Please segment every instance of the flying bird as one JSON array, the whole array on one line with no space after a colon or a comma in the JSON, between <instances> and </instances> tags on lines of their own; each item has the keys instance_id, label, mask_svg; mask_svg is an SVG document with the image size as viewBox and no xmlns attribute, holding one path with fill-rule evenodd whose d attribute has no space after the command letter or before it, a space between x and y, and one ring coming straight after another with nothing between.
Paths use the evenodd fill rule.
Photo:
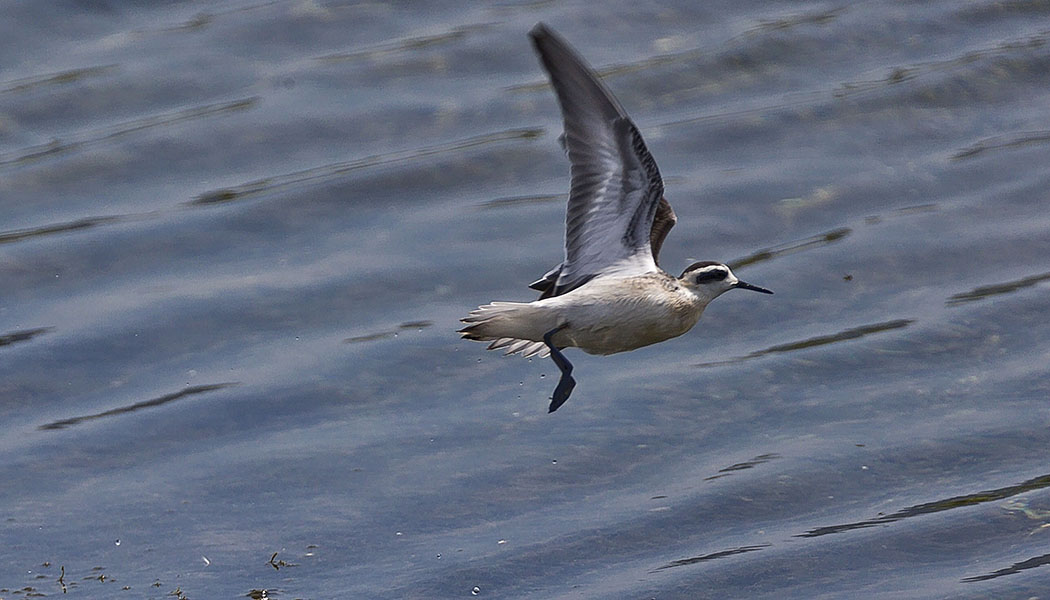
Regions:
<instances>
[{"instance_id":1,"label":"flying bird","mask_svg":"<svg viewBox=\"0 0 1050 600\"><path fill-rule=\"evenodd\" d=\"M571 165L571 183L567 208L564 261L529 286L541 293L534 302L492 302L469 313L462 321L468 325L459 331L465 339L491 342L488 349L504 349L506 354L520 353L526 357L549 355L562 373L548 408L552 413L567 401L576 383L572 376L573 366L561 350L574 346L589 354L606 355L633 350L684 334L697 323L707 304L723 293L734 288L773 294L770 290L740 281L725 264L712 261L693 262L678 278L658 267L658 252L678 218L665 198L661 175L638 130L621 105L584 60L554 31L541 22L528 33L554 88L564 119L563 145Z\"/></svg>"}]
</instances>

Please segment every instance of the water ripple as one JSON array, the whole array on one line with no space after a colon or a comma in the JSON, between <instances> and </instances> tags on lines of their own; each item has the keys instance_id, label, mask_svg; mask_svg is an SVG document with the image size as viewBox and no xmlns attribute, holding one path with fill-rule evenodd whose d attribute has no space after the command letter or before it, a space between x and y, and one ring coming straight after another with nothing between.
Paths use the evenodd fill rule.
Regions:
<instances>
[{"instance_id":1,"label":"water ripple","mask_svg":"<svg viewBox=\"0 0 1050 600\"><path fill-rule=\"evenodd\" d=\"M27 77L0 83L0 94L8 93L23 92L39 87L68 84L108 73L116 69L118 65L110 64L72 69L50 74Z\"/></svg>"},{"instance_id":2,"label":"water ripple","mask_svg":"<svg viewBox=\"0 0 1050 600\"><path fill-rule=\"evenodd\" d=\"M248 182L236 186L205 192L186 204L190 205L203 206L224 203L278 190L295 185L322 181L340 176L353 171L377 166L404 162L463 150L492 143L518 139L534 139L543 134L543 128L521 128L492 132L459 140L427 147L374 155L352 160L329 164Z\"/></svg>"},{"instance_id":3,"label":"water ripple","mask_svg":"<svg viewBox=\"0 0 1050 600\"><path fill-rule=\"evenodd\" d=\"M431 321L423 320L411 321L400 324L396 330L390 330L355 336L344 339L344 343L360 343L396 337L399 331L411 329L419 330L429 327L433 324Z\"/></svg>"},{"instance_id":4,"label":"water ripple","mask_svg":"<svg viewBox=\"0 0 1050 600\"><path fill-rule=\"evenodd\" d=\"M338 62L368 60L373 60L387 55L398 54L453 42L463 39L470 34L492 28L494 24L486 23L481 23L453 27L450 30L435 34L414 36L391 41L373 48L339 53L333 53L318 57L316 60L326 62Z\"/></svg>"},{"instance_id":5,"label":"water ripple","mask_svg":"<svg viewBox=\"0 0 1050 600\"><path fill-rule=\"evenodd\" d=\"M16 331L4 334L0 334L0 347L30 340L40 335L48 332L54 329L53 327L42 327Z\"/></svg>"},{"instance_id":6,"label":"water ripple","mask_svg":"<svg viewBox=\"0 0 1050 600\"><path fill-rule=\"evenodd\" d=\"M967 577L961 580L964 582L972 582L989 580L1004 576L1018 573L1024 570L1042 566L1050 564L1050 554L1046 554L1017 563L1015 563L1009 567L1000 569L984 575Z\"/></svg>"},{"instance_id":7,"label":"water ripple","mask_svg":"<svg viewBox=\"0 0 1050 600\"><path fill-rule=\"evenodd\" d=\"M7 244L52 234L79 230L116 222L121 220L122 216L110 215L111 216L88 217L67 222L9 231L0 232L0 244Z\"/></svg>"},{"instance_id":8,"label":"water ripple","mask_svg":"<svg viewBox=\"0 0 1050 600\"><path fill-rule=\"evenodd\" d=\"M1033 286L1044 281L1050 280L1050 272L1046 272L1003 283L981 286L970 291L954 294L946 300L946 305L953 306L982 299L993 296L1011 293L1021 289Z\"/></svg>"},{"instance_id":9,"label":"water ripple","mask_svg":"<svg viewBox=\"0 0 1050 600\"><path fill-rule=\"evenodd\" d=\"M73 135L69 141L55 140L48 143L22 149L10 155L0 156L0 167L18 166L78 150L138 132L188 121L252 108L260 100L256 96L237 100L203 105L158 115L153 115L119 124L114 126Z\"/></svg>"},{"instance_id":10,"label":"water ripple","mask_svg":"<svg viewBox=\"0 0 1050 600\"><path fill-rule=\"evenodd\" d=\"M720 469L716 475L704 478L705 481L713 480L728 476L734 472L750 469L769 461L781 458L780 454L774 453L765 453L757 456L747 461L731 465Z\"/></svg>"},{"instance_id":11,"label":"water ripple","mask_svg":"<svg viewBox=\"0 0 1050 600\"><path fill-rule=\"evenodd\" d=\"M789 242L781 245L759 251L747 256L729 261L728 266L734 270L754 264L774 259L778 257L826 245L840 240L852 233L852 228L842 227L798 241Z\"/></svg>"},{"instance_id":12,"label":"water ripple","mask_svg":"<svg viewBox=\"0 0 1050 600\"><path fill-rule=\"evenodd\" d=\"M772 346L746 355L725 360L701 363L693 366L704 367L721 366L736 363L770 354L788 352L812 348L848 340L856 339L873 334L906 327L914 323L914 319L900 319L890 321L861 326L844 330L833 334L813 337L798 341Z\"/></svg>"},{"instance_id":13,"label":"water ripple","mask_svg":"<svg viewBox=\"0 0 1050 600\"><path fill-rule=\"evenodd\" d=\"M1050 487L1050 475L1044 475L1014 485L912 506L893 513L868 520L831 526L819 527L798 535L795 537L816 537L886 524L913 517L940 512L957 508L967 507L1004 499L1020 494Z\"/></svg>"},{"instance_id":14,"label":"water ripple","mask_svg":"<svg viewBox=\"0 0 1050 600\"><path fill-rule=\"evenodd\" d=\"M238 385L236 381L223 383L192 386L179 391L151 399L93 414L68 418L52 422L39 426L39 430L50 430L63 429L87 421L134 412L146 408L156 407L182 398Z\"/></svg>"},{"instance_id":15,"label":"water ripple","mask_svg":"<svg viewBox=\"0 0 1050 600\"><path fill-rule=\"evenodd\" d=\"M672 568L690 565L706 561L723 558L739 554L760 550L771 546L771 544L758 544L739 547L690 558L677 560L673 561L654 570L654 572Z\"/></svg>"},{"instance_id":16,"label":"water ripple","mask_svg":"<svg viewBox=\"0 0 1050 600\"><path fill-rule=\"evenodd\" d=\"M1035 131L1003 135L987 138L957 152L950 158L954 160L960 160L972 157L990 150L998 150L1038 144L1044 144L1050 142L1050 131Z\"/></svg>"}]
</instances>

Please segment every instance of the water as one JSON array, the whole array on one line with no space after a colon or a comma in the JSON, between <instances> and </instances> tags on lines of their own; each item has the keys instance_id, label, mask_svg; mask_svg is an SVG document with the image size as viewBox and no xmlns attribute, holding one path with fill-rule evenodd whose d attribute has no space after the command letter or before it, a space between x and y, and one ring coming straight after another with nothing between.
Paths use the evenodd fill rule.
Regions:
<instances>
[{"instance_id":1,"label":"water","mask_svg":"<svg viewBox=\"0 0 1050 600\"><path fill-rule=\"evenodd\" d=\"M1050 581L1049 409L1050 170L1050 6L1042 2L828 3L706 2L582 4L541 2L365 4L304 2L7 3L0 24L0 597L253 598L1014 598L1045 597ZM524 286L559 261L567 177L556 104L524 34L541 19L560 31L599 69L646 136L680 219L660 257L676 273L693 259L728 260L745 280L776 290L772 297L735 292L716 300L694 332L660 345L608 358L572 352L579 386L562 410L545 414L557 370L548 360L504 358L456 338L457 319L482 302L533 298Z\"/></svg>"}]
</instances>

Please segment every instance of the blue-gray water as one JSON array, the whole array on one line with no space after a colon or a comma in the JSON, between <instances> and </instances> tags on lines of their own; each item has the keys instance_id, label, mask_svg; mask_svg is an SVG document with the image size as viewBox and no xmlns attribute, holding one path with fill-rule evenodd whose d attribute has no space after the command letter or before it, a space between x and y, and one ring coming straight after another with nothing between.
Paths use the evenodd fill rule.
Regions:
<instances>
[{"instance_id":1,"label":"blue-gray water","mask_svg":"<svg viewBox=\"0 0 1050 600\"><path fill-rule=\"evenodd\" d=\"M308 1L5 2L0 13L0 598L469 598L1048 598L1050 581L1050 3L1021 0L932 2L457 2L365 3ZM662 263L676 273L692 259L730 260L743 279L776 290L774 297L733 291L711 305L696 330L667 343L607 358L570 351L580 385L561 411L545 413L557 372L549 360L505 358L455 336L459 317L485 301L534 299L526 285L560 260L568 166L558 145L559 111L525 34L539 20L560 31L598 69L638 124L659 164L679 220L663 249Z\"/></svg>"}]
</instances>

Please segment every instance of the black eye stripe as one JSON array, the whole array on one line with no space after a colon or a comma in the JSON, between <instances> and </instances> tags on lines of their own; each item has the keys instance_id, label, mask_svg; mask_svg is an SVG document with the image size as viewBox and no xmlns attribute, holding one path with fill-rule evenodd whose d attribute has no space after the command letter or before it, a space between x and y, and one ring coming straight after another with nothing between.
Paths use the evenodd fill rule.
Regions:
<instances>
[{"instance_id":1,"label":"black eye stripe","mask_svg":"<svg viewBox=\"0 0 1050 600\"><path fill-rule=\"evenodd\" d=\"M695 279L698 284L724 280L728 274L724 269L716 269L715 270L705 271L698 274Z\"/></svg>"}]
</instances>

